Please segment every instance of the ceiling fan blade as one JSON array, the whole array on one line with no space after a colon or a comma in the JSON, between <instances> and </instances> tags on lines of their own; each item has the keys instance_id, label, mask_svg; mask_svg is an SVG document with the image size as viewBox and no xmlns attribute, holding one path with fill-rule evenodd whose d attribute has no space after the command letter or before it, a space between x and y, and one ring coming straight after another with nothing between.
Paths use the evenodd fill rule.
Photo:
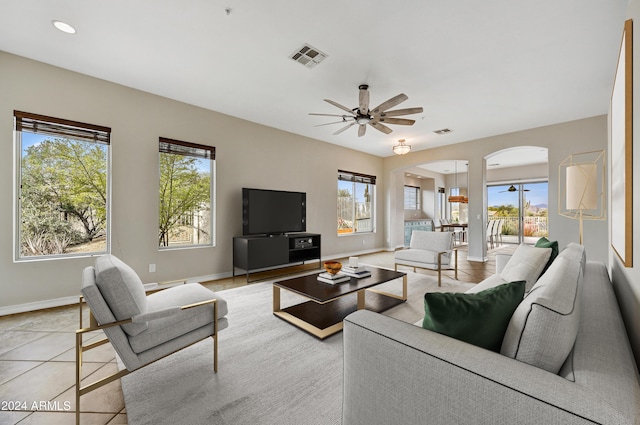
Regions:
<instances>
[{"instance_id":1,"label":"ceiling fan blade","mask_svg":"<svg viewBox=\"0 0 640 425\"><path fill-rule=\"evenodd\" d=\"M327 123L315 125L313 126L316 127L330 125L341 123L347 122L344 120L340 120L342 121L339 121Z\"/></svg>"},{"instance_id":2,"label":"ceiling fan blade","mask_svg":"<svg viewBox=\"0 0 640 425\"><path fill-rule=\"evenodd\" d=\"M369 102L370 94L369 96L368 86L366 85L361 85L359 88L359 112L364 115L368 114Z\"/></svg>"},{"instance_id":3,"label":"ceiling fan blade","mask_svg":"<svg viewBox=\"0 0 640 425\"><path fill-rule=\"evenodd\" d=\"M323 99L327 102L347 112L351 114L353 114L353 111L347 107L344 106L336 102L329 99Z\"/></svg>"},{"instance_id":4,"label":"ceiling fan blade","mask_svg":"<svg viewBox=\"0 0 640 425\"><path fill-rule=\"evenodd\" d=\"M391 98L379 105L371 111L374 114L379 114L407 100L409 97L402 93Z\"/></svg>"},{"instance_id":5,"label":"ceiling fan blade","mask_svg":"<svg viewBox=\"0 0 640 425\"><path fill-rule=\"evenodd\" d=\"M358 133L358 137L361 137L365 135L366 131L366 124L360 124L359 126Z\"/></svg>"},{"instance_id":6,"label":"ceiling fan blade","mask_svg":"<svg viewBox=\"0 0 640 425\"><path fill-rule=\"evenodd\" d=\"M400 118L379 118L378 120L379 122L383 122L387 124L406 125L413 125L415 122L415 120Z\"/></svg>"},{"instance_id":7,"label":"ceiling fan blade","mask_svg":"<svg viewBox=\"0 0 640 425\"><path fill-rule=\"evenodd\" d=\"M414 108L408 108L388 111L377 114L381 117L388 117L413 114L424 112L422 107L416 107Z\"/></svg>"},{"instance_id":8,"label":"ceiling fan blade","mask_svg":"<svg viewBox=\"0 0 640 425\"><path fill-rule=\"evenodd\" d=\"M323 116L334 117L351 118L350 116L341 115L337 114L332 114L314 113L309 113L309 115L316 116Z\"/></svg>"},{"instance_id":9,"label":"ceiling fan blade","mask_svg":"<svg viewBox=\"0 0 640 425\"><path fill-rule=\"evenodd\" d=\"M337 135L341 133L351 127L357 123L354 121L346 126L341 128L335 132L334 131L333 135Z\"/></svg>"},{"instance_id":10,"label":"ceiling fan blade","mask_svg":"<svg viewBox=\"0 0 640 425\"><path fill-rule=\"evenodd\" d=\"M375 121L371 121L369 124L376 129L386 134L390 134L393 130L385 125Z\"/></svg>"}]
</instances>

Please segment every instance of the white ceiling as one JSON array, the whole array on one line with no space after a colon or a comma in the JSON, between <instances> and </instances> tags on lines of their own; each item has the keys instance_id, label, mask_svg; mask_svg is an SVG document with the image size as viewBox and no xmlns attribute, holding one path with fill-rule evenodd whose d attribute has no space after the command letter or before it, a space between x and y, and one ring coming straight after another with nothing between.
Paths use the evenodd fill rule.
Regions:
<instances>
[{"instance_id":1,"label":"white ceiling","mask_svg":"<svg viewBox=\"0 0 640 425\"><path fill-rule=\"evenodd\" d=\"M0 50L15 54L305 136L386 157L398 139L405 138L413 151L603 114L607 113L626 7L629 0L440 0L406 0L399 2L376 0L324 0L303 2L294 0L106 0L0 0L3 22L0 28ZM406 117L418 120L412 127L394 125L390 136L368 127L366 136L357 138L357 125L337 136L331 134L342 125L313 127L333 120L327 117L308 116L309 112L340 114L341 110L323 101L326 97L351 108L357 105L359 83L369 83L372 107L402 92L410 98L397 108L423 106L424 113ZM306 42L329 55L325 61L310 70L288 57ZM67 22L78 30L73 36L59 32L50 23L55 19ZM433 130L451 128L454 132L438 137Z\"/></svg>"}]
</instances>

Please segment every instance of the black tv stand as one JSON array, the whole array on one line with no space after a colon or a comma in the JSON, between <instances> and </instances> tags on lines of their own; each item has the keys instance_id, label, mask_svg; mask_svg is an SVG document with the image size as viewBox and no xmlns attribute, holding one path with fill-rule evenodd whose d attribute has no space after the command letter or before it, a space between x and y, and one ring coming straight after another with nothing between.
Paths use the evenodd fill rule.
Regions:
<instances>
[{"instance_id":1,"label":"black tv stand","mask_svg":"<svg viewBox=\"0 0 640 425\"><path fill-rule=\"evenodd\" d=\"M235 277L237 268L245 270L247 282L250 282L249 278L251 272L268 270L283 266L299 264L311 260L318 260L320 268L321 248L321 235L312 233L290 233L288 234L233 237L233 277Z\"/></svg>"}]
</instances>

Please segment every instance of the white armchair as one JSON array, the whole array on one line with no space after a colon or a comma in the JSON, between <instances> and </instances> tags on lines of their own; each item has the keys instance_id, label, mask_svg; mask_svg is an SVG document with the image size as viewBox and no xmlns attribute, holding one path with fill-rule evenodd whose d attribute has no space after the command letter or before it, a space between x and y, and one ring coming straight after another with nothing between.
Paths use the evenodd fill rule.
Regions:
<instances>
[{"instance_id":1,"label":"white armchair","mask_svg":"<svg viewBox=\"0 0 640 425\"><path fill-rule=\"evenodd\" d=\"M228 310L226 301L218 295L197 283L175 286L147 296L144 286L135 271L113 255L97 257L94 267L85 268L82 275L82 285L80 301L80 328L76 332L76 424L80 421L80 396L85 394L197 342L209 337L213 338L213 370L217 373L217 344L218 332L228 326L226 315ZM81 387L83 352L107 343L111 343L126 368L101 380ZM83 337L86 333L102 329L108 338L83 346ZM90 323L88 327L83 327L82 305L85 300L90 310Z\"/></svg>"},{"instance_id":2,"label":"white armchair","mask_svg":"<svg viewBox=\"0 0 640 425\"><path fill-rule=\"evenodd\" d=\"M411 266L415 272L416 268L421 268L433 270L437 270L438 274L438 286L441 286L441 273L443 269L448 270L454 270L455 279L458 279L457 270L458 256L455 244L453 232L434 232L414 230L412 233L409 249L400 250L395 252L395 270L397 271L398 265Z\"/></svg>"}]
</instances>

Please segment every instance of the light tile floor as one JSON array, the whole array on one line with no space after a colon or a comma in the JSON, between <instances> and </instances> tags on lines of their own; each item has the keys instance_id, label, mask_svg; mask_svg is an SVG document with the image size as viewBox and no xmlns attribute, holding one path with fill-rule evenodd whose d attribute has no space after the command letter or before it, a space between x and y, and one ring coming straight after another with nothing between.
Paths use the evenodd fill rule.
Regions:
<instances>
[{"instance_id":1,"label":"light tile floor","mask_svg":"<svg viewBox=\"0 0 640 425\"><path fill-rule=\"evenodd\" d=\"M0 424L75 424L75 331L79 326L79 311L77 305L0 317ZM120 381L116 381L81 397L81 420L82 424L103 425L127 424L127 419ZM83 376L91 382L118 370L111 345L107 344L84 354ZM489 261L485 263L470 262L466 260L466 252L463 248L460 252L459 280L467 282L478 282L495 272L495 255L489 253ZM382 252L361 256L361 262L393 268L393 253ZM243 275L204 284L211 289L217 291L247 284ZM102 337L98 333L90 336L85 340ZM418 273L433 274L433 272L417 269ZM84 317L84 324L88 323L88 317Z\"/></svg>"}]
</instances>

